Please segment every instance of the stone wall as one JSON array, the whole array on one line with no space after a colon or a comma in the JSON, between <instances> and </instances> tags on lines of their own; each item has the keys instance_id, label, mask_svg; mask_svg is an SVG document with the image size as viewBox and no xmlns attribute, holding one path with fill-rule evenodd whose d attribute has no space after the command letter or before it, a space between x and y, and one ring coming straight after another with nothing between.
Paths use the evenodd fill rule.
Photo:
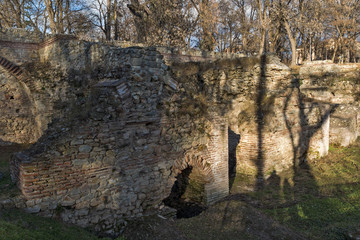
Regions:
<instances>
[{"instance_id":1,"label":"stone wall","mask_svg":"<svg viewBox=\"0 0 360 240\"><path fill-rule=\"evenodd\" d=\"M332 107L331 116L329 126L329 140L330 144L337 144L343 146L347 146L355 141L359 135L359 114L360 106L358 101L360 90L359 84L360 68L359 64L313 64L302 67L300 71L301 84L301 90L305 97L310 101L315 100L323 104L326 104Z\"/></svg>"},{"instance_id":2,"label":"stone wall","mask_svg":"<svg viewBox=\"0 0 360 240\"><path fill-rule=\"evenodd\" d=\"M0 144L15 142L18 143L28 143L36 141L31 137L36 135L36 124L34 120L33 110L34 110L26 90L22 84L0 67L0 107L1 111L0 122Z\"/></svg>"},{"instance_id":3,"label":"stone wall","mask_svg":"<svg viewBox=\"0 0 360 240\"><path fill-rule=\"evenodd\" d=\"M43 41L43 36L40 35L33 32L26 31L25 29L10 29L0 32L0 56L5 57L10 57L15 64L22 64L28 61L37 61L39 58L38 51L38 44Z\"/></svg>"},{"instance_id":4,"label":"stone wall","mask_svg":"<svg viewBox=\"0 0 360 240\"><path fill-rule=\"evenodd\" d=\"M255 58L242 58L217 60L212 63L196 63L192 62L186 63L176 63L172 65L172 69L180 82L185 84L192 95L199 97L205 96L205 101L219 107L215 110L224 115L227 120L230 131L239 137L239 142L236 149L232 149L236 162L237 171L243 171L257 174L260 180L268 177L274 170L280 172L308 158L317 157L326 155L328 150L328 124L330 107L326 104L315 101L307 101L301 93L299 79L295 79L290 73L290 69L279 61L276 57L269 55L263 59ZM201 82L202 86L197 88L190 86L195 82ZM322 111L313 110L321 107Z\"/></svg>"},{"instance_id":5,"label":"stone wall","mask_svg":"<svg viewBox=\"0 0 360 240\"><path fill-rule=\"evenodd\" d=\"M45 36L40 33L32 32L22 29L12 28L14 29L8 29L4 31L0 31L0 56L5 57L11 59L11 62L15 64L20 65L24 64L28 62L35 62L39 61L40 56L41 52L40 50L45 47L51 45L55 42L62 39L75 39L75 37L71 35L49 35Z\"/></svg>"},{"instance_id":6,"label":"stone wall","mask_svg":"<svg viewBox=\"0 0 360 240\"><path fill-rule=\"evenodd\" d=\"M314 62L309 62L300 68L300 75L305 76L309 76L332 75L349 73L350 74L357 72L360 67L360 64L356 63L337 64L327 61L312 61Z\"/></svg>"},{"instance_id":7,"label":"stone wall","mask_svg":"<svg viewBox=\"0 0 360 240\"><path fill-rule=\"evenodd\" d=\"M227 149L227 130L226 123L222 117L205 119L206 116L213 116L206 111L190 116L171 105L178 97L181 103L181 85L174 80L168 66L164 63L162 55L154 48L132 48L124 49L93 43L80 42L73 40L59 40L40 49L40 59L23 67L27 72L26 84L30 86L30 94L36 107L36 113L40 118L43 135L29 150L15 155L12 164L12 177L18 184L26 200L26 210L48 216L60 216L63 220L83 226L93 226L96 230L114 234L122 228L128 218L138 217L153 211L158 204L169 195L176 176L176 162L185 162L190 151L203 159L202 163L186 162L196 168L205 165L214 177L206 186L206 203L213 203L228 194Z\"/></svg>"},{"instance_id":8,"label":"stone wall","mask_svg":"<svg viewBox=\"0 0 360 240\"><path fill-rule=\"evenodd\" d=\"M261 180L269 176L274 170L279 172L310 157L324 156L328 151L330 114L335 111L335 104L326 100L331 92L327 90L320 94L316 84L292 77L289 68L272 55L261 58L188 51L158 47L136 47L122 48L114 45L79 41L66 36L59 36L31 42L36 45L36 57L23 55L18 61L19 54L7 55L7 60L18 63L18 68L2 66L0 97L6 98L5 91L13 91L16 102L4 102L0 124L14 124L2 128L1 139L10 142L36 142L30 149L15 155L11 165L12 178L18 185L26 201L26 210L46 216L57 216L68 222L83 226L90 226L97 230L111 234L119 233L129 219L153 213L159 210L159 204L170 195L177 176L185 169L191 167L203 177L205 202L211 204L226 196L229 190L229 150L238 170L250 169ZM229 145L228 140L238 135L237 143ZM349 94L337 94L344 101L349 98ZM27 101L30 107L25 109L18 107ZM355 126L352 119L348 125L341 120L339 124ZM9 50L15 46L7 42ZM25 116L26 121L21 119L20 112ZM17 75L20 68L23 74Z\"/></svg>"},{"instance_id":9,"label":"stone wall","mask_svg":"<svg viewBox=\"0 0 360 240\"><path fill-rule=\"evenodd\" d=\"M64 73L58 70L48 71L48 63L42 62L40 57L41 49L63 39L74 39L74 36L64 36L58 35L45 37L39 34L21 29L9 29L4 32L0 32L0 68L1 72L0 79L1 83L3 104L1 115L0 142L5 143L19 143L21 144L34 143L42 136L48 125L57 115L62 110L57 109L56 103L59 103L59 99L65 102L69 100L75 91L70 89Z\"/></svg>"}]
</instances>

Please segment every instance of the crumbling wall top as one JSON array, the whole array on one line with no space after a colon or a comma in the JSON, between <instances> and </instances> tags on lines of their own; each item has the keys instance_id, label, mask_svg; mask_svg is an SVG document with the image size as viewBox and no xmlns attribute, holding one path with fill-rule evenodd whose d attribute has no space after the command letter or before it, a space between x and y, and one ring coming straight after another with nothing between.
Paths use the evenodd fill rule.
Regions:
<instances>
[{"instance_id":1,"label":"crumbling wall top","mask_svg":"<svg viewBox=\"0 0 360 240\"><path fill-rule=\"evenodd\" d=\"M27 43L40 43L44 41L44 35L38 32L31 31L21 28L11 28L3 31L0 31L0 41L16 42Z\"/></svg>"}]
</instances>

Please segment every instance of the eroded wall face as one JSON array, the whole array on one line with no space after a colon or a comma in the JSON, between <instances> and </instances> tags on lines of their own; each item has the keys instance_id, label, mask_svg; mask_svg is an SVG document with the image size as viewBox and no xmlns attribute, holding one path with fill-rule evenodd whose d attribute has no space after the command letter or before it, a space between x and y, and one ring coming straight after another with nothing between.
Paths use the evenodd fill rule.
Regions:
<instances>
[{"instance_id":1,"label":"eroded wall face","mask_svg":"<svg viewBox=\"0 0 360 240\"><path fill-rule=\"evenodd\" d=\"M227 195L229 189L228 128L238 137L237 146L231 146L232 156L236 158L236 169L249 168L258 173L259 178L264 178L274 170L280 171L296 164L298 160L309 156L326 154L328 145L329 122L332 106L318 98L312 100L304 93L313 94L314 89L305 91L300 80L290 76L289 69L272 56L265 59L251 58L222 59L211 56L202 59L201 55L173 58L169 52L165 53L156 48L121 48L72 40L58 40L38 48L39 60L27 68L29 79L26 83L32 96L36 123L43 136L28 151L17 154L12 161L12 176L17 182L26 200L25 209L47 216L60 216L63 220L83 226L91 226L97 230L112 234L119 232L126 220L154 212L162 200L169 196L177 174L188 167L195 167L204 175L206 202L213 203ZM199 62L186 62L195 59Z\"/></svg>"},{"instance_id":2,"label":"eroded wall face","mask_svg":"<svg viewBox=\"0 0 360 240\"><path fill-rule=\"evenodd\" d=\"M104 45L71 41L64 45L58 42L43 48L45 57L33 65L33 71L28 70L31 79L37 79L32 92L38 109L48 114L38 116L50 116L49 125L40 140L27 151L16 155L12 163L12 178L16 180L26 199L26 210L48 216L60 216L64 221L74 223L81 226L91 226L97 230L109 233L116 233L124 226L124 219L138 217L153 211L170 193L175 180L173 172L175 161L184 162L185 156L189 151L204 155L205 159L202 163L208 167L209 173L215 176L209 186L207 193L208 202L213 203L228 194L226 121L220 117L216 120L210 119L211 113L205 109L198 109L191 99L184 100L182 85L172 78L168 66L163 62L163 57L155 48L149 49L132 48L128 49L114 48ZM215 130L221 125L221 130Z\"/></svg>"},{"instance_id":3,"label":"eroded wall face","mask_svg":"<svg viewBox=\"0 0 360 240\"><path fill-rule=\"evenodd\" d=\"M191 63L184 63L174 66L174 72L194 95L204 96L209 105L218 106L215 110L224 115L228 122L229 129L234 136L238 136L236 146L231 146L231 157L236 159L235 163L237 171L243 171L250 173L257 174L260 179L266 178L274 171L280 172L304 160L308 157L327 155L328 128L326 123L329 118L330 109L326 104L315 101L307 101L301 92L299 80L292 76L288 67L280 63L274 56L268 56L264 59L254 58L243 58L232 60L224 60L213 63L199 64ZM191 85L195 82L202 82L201 90Z\"/></svg>"},{"instance_id":4,"label":"eroded wall face","mask_svg":"<svg viewBox=\"0 0 360 240\"><path fill-rule=\"evenodd\" d=\"M8 74L0 65L0 144L3 144L20 143L18 144L35 142L37 139L37 126L33 115L34 108L24 86L15 78Z\"/></svg>"},{"instance_id":5,"label":"eroded wall face","mask_svg":"<svg viewBox=\"0 0 360 240\"><path fill-rule=\"evenodd\" d=\"M36 142L48 128L48 124L62 115L63 110L61 105L70 104L73 100L75 89L73 89L76 78L70 81L66 80L66 73L60 69L50 69L49 63L41 62L40 55L42 49L62 39L68 39L72 36L52 36L46 39L42 36L24 29L9 29L4 32L0 32L0 71L2 107L0 111L2 117L0 131L0 140L4 142L13 143L27 144ZM77 85L79 91L87 91Z\"/></svg>"},{"instance_id":6,"label":"eroded wall face","mask_svg":"<svg viewBox=\"0 0 360 240\"><path fill-rule=\"evenodd\" d=\"M26 209L48 216L60 215L63 220L83 226L93 226L96 230L111 233L118 232L122 227L125 219L138 217L153 211L162 200L169 196L177 173L189 166L199 168L207 177L205 187L206 203L213 203L227 195L229 190L228 164L228 127L241 136L236 155L238 169L251 166L265 177L267 172L274 169L281 170L293 164L293 153L286 148L299 144L302 120L296 120L303 108L299 109L297 88L293 87L290 91L288 86L292 84L288 69L273 59L267 60L264 79L259 78L262 68L259 59L242 59L212 63L191 63L168 66L163 60L163 56L155 49L132 48L128 49L113 49L107 46L70 41L65 46L59 42L44 49L46 56L42 61L48 61L48 71L59 69L65 73L61 79L73 88L67 87L67 101L54 102L48 105L59 108L59 120L53 123L41 140L27 152L17 155L13 162L13 179L19 179L18 183L27 200ZM66 62L70 57L78 65L59 64L55 61L59 58ZM191 153L195 158L186 158ZM75 49L68 55L70 47ZM262 140L259 148L259 135ZM308 118L313 115L304 113Z\"/></svg>"},{"instance_id":7,"label":"eroded wall face","mask_svg":"<svg viewBox=\"0 0 360 240\"><path fill-rule=\"evenodd\" d=\"M39 51L38 53L39 45L37 45L43 41L43 37L40 35L33 32L26 31L25 29L9 29L4 32L0 32L0 56L10 59L14 64L21 65L27 63L27 62L38 61L39 57Z\"/></svg>"},{"instance_id":8,"label":"eroded wall face","mask_svg":"<svg viewBox=\"0 0 360 240\"><path fill-rule=\"evenodd\" d=\"M343 146L347 146L355 141L359 135L359 114L360 106L358 101L360 89L359 84L360 68L360 64L334 64L328 63L318 64L315 62L314 64L302 67L300 73L300 77L302 81L301 89L306 98L311 99L326 103L332 108L329 126L329 140L330 144L335 144Z\"/></svg>"}]
</instances>

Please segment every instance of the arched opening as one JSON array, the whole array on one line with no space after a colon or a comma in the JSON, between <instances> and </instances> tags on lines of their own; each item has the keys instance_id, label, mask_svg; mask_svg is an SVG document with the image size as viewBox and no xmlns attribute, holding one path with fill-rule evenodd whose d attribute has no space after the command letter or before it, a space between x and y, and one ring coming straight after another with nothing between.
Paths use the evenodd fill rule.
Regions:
<instances>
[{"instance_id":1,"label":"arched opening","mask_svg":"<svg viewBox=\"0 0 360 240\"><path fill-rule=\"evenodd\" d=\"M199 215L204 210L205 210L208 203L207 187L213 180L213 175L209 165L202 156L189 154L185 156L185 161L179 160L176 162L172 170L176 180L171 188L171 192L167 198L163 200L165 205L177 210L176 218L190 218Z\"/></svg>"},{"instance_id":2,"label":"arched opening","mask_svg":"<svg viewBox=\"0 0 360 240\"><path fill-rule=\"evenodd\" d=\"M184 169L181 173L177 175L176 180L172 188L170 195L164 200L164 204L177 210L176 218L190 218L199 215L202 211L206 209L205 200L205 183L202 179L202 177L198 170L189 167Z\"/></svg>"}]
</instances>

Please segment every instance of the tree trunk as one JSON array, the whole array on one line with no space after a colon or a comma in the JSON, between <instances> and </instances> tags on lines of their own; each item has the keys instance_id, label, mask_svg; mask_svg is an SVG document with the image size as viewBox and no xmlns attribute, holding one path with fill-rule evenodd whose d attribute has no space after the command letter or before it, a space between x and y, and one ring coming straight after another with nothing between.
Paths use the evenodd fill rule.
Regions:
<instances>
[{"instance_id":1,"label":"tree trunk","mask_svg":"<svg viewBox=\"0 0 360 240\"><path fill-rule=\"evenodd\" d=\"M247 35L243 35L242 38L242 43L243 49L242 50L246 52L247 54L248 52L248 44L246 43L248 43L247 39Z\"/></svg>"},{"instance_id":2,"label":"tree trunk","mask_svg":"<svg viewBox=\"0 0 360 240\"><path fill-rule=\"evenodd\" d=\"M136 31L137 31L137 42L140 43L144 43L146 40L146 29L145 24L146 26L145 15L145 11L140 4L138 0L131 0L131 4L128 4L127 6L132 14L133 14L135 19L134 19Z\"/></svg>"},{"instance_id":3,"label":"tree trunk","mask_svg":"<svg viewBox=\"0 0 360 240\"><path fill-rule=\"evenodd\" d=\"M22 7L23 3L21 5L20 1L16 1L14 2L15 6L15 10L16 14L15 19L16 25L18 28L22 28L23 26L22 15L23 15L22 11Z\"/></svg>"},{"instance_id":4,"label":"tree trunk","mask_svg":"<svg viewBox=\"0 0 360 240\"><path fill-rule=\"evenodd\" d=\"M70 11L71 13L70 4L70 0L66 0L65 14L67 21L67 30L70 35L72 31L72 27L70 19Z\"/></svg>"},{"instance_id":5,"label":"tree trunk","mask_svg":"<svg viewBox=\"0 0 360 240\"><path fill-rule=\"evenodd\" d=\"M106 32L106 40L111 40L111 0L107 0L107 14L105 26Z\"/></svg>"},{"instance_id":6,"label":"tree trunk","mask_svg":"<svg viewBox=\"0 0 360 240\"><path fill-rule=\"evenodd\" d=\"M114 0L114 39L117 40L118 40L119 37L117 36L119 35L118 28L118 16L117 1L119 0Z\"/></svg>"},{"instance_id":7,"label":"tree trunk","mask_svg":"<svg viewBox=\"0 0 360 240\"><path fill-rule=\"evenodd\" d=\"M210 9L209 3L210 5L209 0L203 0L201 1L200 14L200 25L202 30L201 37L201 41L200 48L203 50L209 51L213 51L214 50L215 42L212 35L211 26L211 20L210 20L212 16L208 15L210 14L209 7Z\"/></svg>"},{"instance_id":8,"label":"tree trunk","mask_svg":"<svg viewBox=\"0 0 360 240\"><path fill-rule=\"evenodd\" d=\"M284 22L285 28L287 32L288 37L290 42L292 54L291 61L291 66L297 65L296 64L296 39L293 37L290 26L287 20L288 19L284 19Z\"/></svg>"},{"instance_id":9,"label":"tree trunk","mask_svg":"<svg viewBox=\"0 0 360 240\"><path fill-rule=\"evenodd\" d=\"M263 0L258 0L258 4L259 20L259 28L261 32L261 37L259 49L259 55L261 55L265 54L266 50L266 42L267 24L267 17L266 10L267 6L267 2L266 0L263 4L262 1Z\"/></svg>"},{"instance_id":10,"label":"tree trunk","mask_svg":"<svg viewBox=\"0 0 360 240\"><path fill-rule=\"evenodd\" d=\"M261 35L261 39L260 43L259 54L260 56L266 53L266 31L267 30L263 29Z\"/></svg>"},{"instance_id":11,"label":"tree trunk","mask_svg":"<svg viewBox=\"0 0 360 240\"><path fill-rule=\"evenodd\" d=\"M53 4L52 0L43 0L46 7L47 13L48 13L49 25L52 33L55 34L57 33L57 30L55 20L55 14L53 8Z\"/></svg>"},{"instance_id":12,"label":"tree trunk","mask_svg":"<svg viewBox=\"0 0 360 240\"><path fill-rule=\"evenodd\" d=\"M63 9L63 0L57 0L57 17L56 21L57 33L59 34L63 34L64 32L64 27L63 22L64 24L63 17L64 12Z\"/></svg>"},{"instance_id":13,"label":"tree trunk","mask_svg":"<svg viewBox=\"0 0 360 240\"><path fill-rule=\"evenodd\" d=\"M338 43L336 42L333 54L332 59L333 64L335 61L336 56L338 48Z\"/></svg>"}]
</instances>

